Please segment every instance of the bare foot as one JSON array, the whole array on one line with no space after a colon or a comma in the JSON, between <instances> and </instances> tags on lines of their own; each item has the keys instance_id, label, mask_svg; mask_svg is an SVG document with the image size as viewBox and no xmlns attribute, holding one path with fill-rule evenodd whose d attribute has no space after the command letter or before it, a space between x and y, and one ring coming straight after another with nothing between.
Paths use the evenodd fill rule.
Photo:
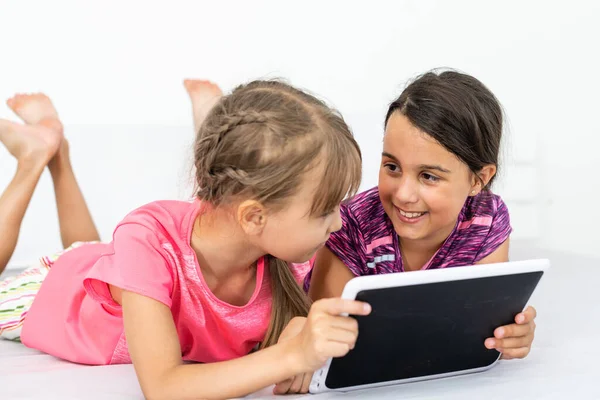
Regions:
<instances>
[{"instance_id":1,"label":"bare foot","mask_svg":"<svg viewBox=\"0 0 600 400\"><path fill-rule=\"evenodd\" d=\"M47 164L50 159L57 153L62 141L62 133L42 125L25 125L2 119L0 119L0 140L11 154L19 161L33 161Z\"/></svg>"},{"instance_id":2,"label":"bare foot","mask_svg":"<svg viewBox=\"0 0 600 400\"><path fill-rule=\"evenodd\" d=\"M56 130L62 135L63 131L63 127L56 110L49 97L42 93L36 93L32 94L17 94L11 98L6 102L10 109L26 123L30 125L36 125L40 124Z\"/></svg>"},{"instance_id":3,"label":"bare foot","mask_svg":"<svg viewBox=\"0 0 600 400\"><path fill-rule=\"evenodd\" d=\"M204 120L212 108L219 100L224 95L218 85L209 81L203 80L196 80L186 79L184 81L184 85L190 97L192 104L192 108L195 132L197 133Z\"/></svg>"}]
</instances>

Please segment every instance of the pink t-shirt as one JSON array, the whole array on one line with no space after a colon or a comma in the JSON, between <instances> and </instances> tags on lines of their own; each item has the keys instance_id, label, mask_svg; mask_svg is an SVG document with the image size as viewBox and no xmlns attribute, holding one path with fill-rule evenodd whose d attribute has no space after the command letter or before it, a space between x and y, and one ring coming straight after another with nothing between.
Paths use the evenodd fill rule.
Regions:
<instances>
[{"instance_id":1,"label":"pink t-shirt","mask_svg":"<svg viewBox=\"0 0 600 400\"><path fill-rule=\"evenodd\" d=\"M194 222L201 208L199 202L161 201L148 204L130 213L115 229L112 242L84 245L65 253L55 262L40 289L24 323L21 339L25 345L73 362L96 365L131 363L124 331L121 307L111 297L107 283L154 299L171 308L181 347L181 353L184 360L200 362L214 362L232 359L248 354L264 337L270 320L271 304L271 291L268 271L263 258L257 263L256 288L249 302L243 306L235 306L219 300L208 288L202 276L195 253L189 244ZM292 266L293 273L300 283L310 266L306 263Z\"/></svg>"}]
</instances>

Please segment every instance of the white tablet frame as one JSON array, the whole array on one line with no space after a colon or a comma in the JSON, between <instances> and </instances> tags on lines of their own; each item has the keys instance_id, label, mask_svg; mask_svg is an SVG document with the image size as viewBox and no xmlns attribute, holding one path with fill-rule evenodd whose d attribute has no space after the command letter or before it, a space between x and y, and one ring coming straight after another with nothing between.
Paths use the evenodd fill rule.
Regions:
<instances>
[{"instance_id":1,"label":"white tablet frame","mask_svg":"<svg viewBox=\"0 0 600 400\"><path fill-rule=\"evenodd\" d=\"M355 277L346 284L341 297L345 299L355 299L357 294L364 290L378 289L445 282L463 280L537 272L543 272L542 278L551 265L548 259L535 259L533 260L519 261L461 267L456 267L441 269L416 271L408 273L394 273ZM495 362L485 367L452 372L448 373L361 385L352 386L334 389L328 388L325 383L331 363L330 358L325 365L314 373L309 389L309 393L319 393L331 391L338 391L342 392L405 383L441 378L485 371L493 367L500 360L501 353Z\"/></svg>"}]
</instances>

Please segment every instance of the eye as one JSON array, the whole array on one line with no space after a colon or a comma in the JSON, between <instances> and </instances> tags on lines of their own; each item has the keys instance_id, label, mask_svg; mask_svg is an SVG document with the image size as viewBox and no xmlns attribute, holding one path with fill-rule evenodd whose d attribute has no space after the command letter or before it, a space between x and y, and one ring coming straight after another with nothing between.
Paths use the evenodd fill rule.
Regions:
<instances>
[{"instance_id":1,"label":"eye","mask_svg":"<svg viewBox=\"0 0 600 400\"><path fill-rule=\"evenodd\" d=\"M341 204L336 206L332 209L322 213L320 217L324 219L329 217L337 212L339 212Z\"/></svg>"},{"instance_id":2,"label":"eye","mask_svg":"<svg viewBox=\"0 0 600 400\"><path fill-rule=\"evenodd\" d=\"M330 216L330 215L334 213L335 210L331 210L326 212L324 212L320 217L322 218L326 218Z\"/></svg>"},{"instance_id":3,"label":"eye","mask_svg":"<svg viewBox=\"0 0 600 400\"><path fill-rule=\"evenodd\" d=\"M384 166L384 168L389 169L387 170L391 172L394 173L400 172L400 169L396 164L392 163L385 163Z\"/></svg>"},{"instance_id":4,"label":"eye","mask_svg":"<svg viewBox=\"0 0 600 400\"><path fill-rule=\"evenodd\" d=\"M434 183L439 181L441 179L431 174L427 173L422 173L422 177L427 181Z\"/></svg>"}]
</instances>

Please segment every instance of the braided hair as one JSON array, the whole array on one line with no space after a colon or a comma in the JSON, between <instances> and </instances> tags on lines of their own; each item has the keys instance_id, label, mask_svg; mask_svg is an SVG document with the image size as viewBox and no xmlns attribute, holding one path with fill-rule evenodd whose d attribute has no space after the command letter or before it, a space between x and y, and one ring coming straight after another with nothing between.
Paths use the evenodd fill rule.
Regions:
<instances>
[{"instance_id":1,"label":"braided hair","mask_svg":"<svg viewBox=\"0 0 600 400\"><path fill-rule=\"evenodd\" d=\"M335 208L346 197L357 192L361 177L361 157L359 148L343 118L319 99L280 81L254 81L248 84L239 86L229 95L224 97L213 107L200 128L195 142L196 196L202 201L217 207L243 197L258 201L274 210L285 206L285 201L295 194L301 185L304 173L326 160L322 182L322 190L316 191L311 210L311 215L323 214ZM287 262L268 255L273 300L270 325L261 346L265 347L274 344L289 321L296 316L306 316L310 305L309 300L296 281Z\"/></svg>"}]
</instances>

